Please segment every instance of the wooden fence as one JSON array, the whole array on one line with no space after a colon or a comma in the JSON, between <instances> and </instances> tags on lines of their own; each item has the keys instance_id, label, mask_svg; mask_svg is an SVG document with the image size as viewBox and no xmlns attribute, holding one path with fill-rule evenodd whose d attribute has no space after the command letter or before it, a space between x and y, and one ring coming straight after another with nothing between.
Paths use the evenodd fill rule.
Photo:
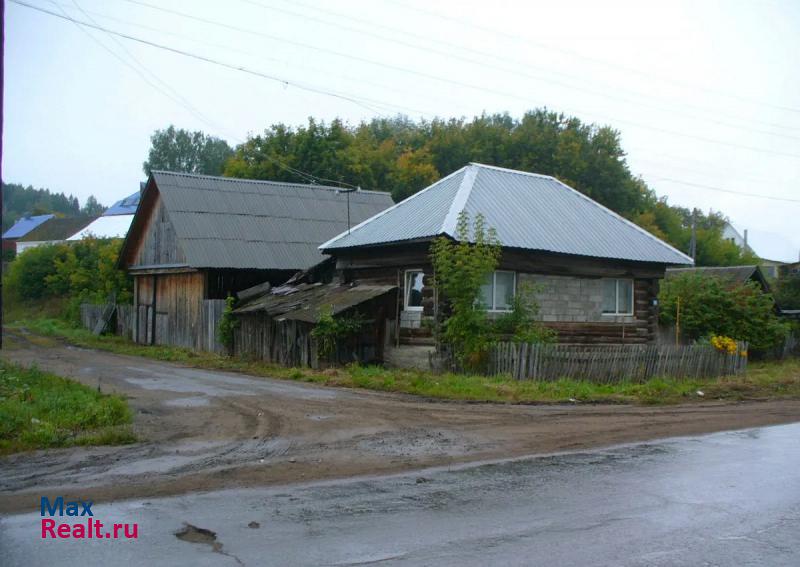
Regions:
<instances>
[{"instance_id":1,"label":"wooden fence","mask_svg":"<svg viewBox=\"0 0 800 567\"><path fill-rule=\"evenodd\" d=\"M600 383L610 383L628 380L636 382L641 382L654 377L705 378L746 373L747 362L747 343L739 343L737 354L727 354L707 345L674 346L661 344L593 346L546 344L522 344L506 342L497 344L491 352L488 371L490 375L508 374L519 380L553 381L561 378L587 380Z\"/></svg>"},{"instance_id":2,"label":"wooden fence","mask_svg":"<svg viewBox=\"0 0 800 567\"><path fill-rule=\"evenodd\" d=\"M131 339L133 334L133 327L134 323L133 312L133 306L129 305L117 305L111 321L112 329L115 334ZM106 308L106 304L81 304L80 311L81 323L86 329L93 330L102 317Z\"/></svg>"},{"instance_id":3,"label":"wooden fence","mask_svg":"<svg viewBox=\"0 0 800 567\"><path fill-rule=\"evenodd\" d=\"M225 300L202 300L198 307L196 320L192 321L186 318L162 313L156 313L155 326L152 319L153 315L152 307L139 305L139 341L144 344L151 344L151 334L155 331L155 344L177 346L212 352L223 352L224 348L219 339L218 325L225 307ZM106 330L133 340L136 327L136 319L133 305L117 305L115 315L112 319L112 326ZM92 331L103 315L106 305L82 304L80 310L82 326Z\"/></svg>"}]
</instances>

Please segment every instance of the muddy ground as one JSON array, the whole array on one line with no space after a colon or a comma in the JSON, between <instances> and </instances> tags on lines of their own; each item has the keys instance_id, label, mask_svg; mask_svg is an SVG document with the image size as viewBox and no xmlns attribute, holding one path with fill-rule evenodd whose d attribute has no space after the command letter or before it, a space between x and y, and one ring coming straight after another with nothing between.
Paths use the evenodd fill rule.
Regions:
<instances>
[{"instance_id":1,"label":"muddy ground","mask_svg":"<svg viewBox=\"0 0 800 567\"><path fill-rule=\"evenodd\" d=\"M129 446L60 449L0 457L0 514L37 508L41 494L91 498L95 501L153 497L242 486L259 486L377 474L490 459L571 450L652 439L800 421L800 401L729 403L705 402L681 406L655 407L612 405L523 405L477 404L425 400L404 395L325 387L193 368L67 346L53 340L16 333L6 337L1 357L75 379L102 391L125 395L135 413L134 429L142 442Z\"/></svg>"}]
</instances>

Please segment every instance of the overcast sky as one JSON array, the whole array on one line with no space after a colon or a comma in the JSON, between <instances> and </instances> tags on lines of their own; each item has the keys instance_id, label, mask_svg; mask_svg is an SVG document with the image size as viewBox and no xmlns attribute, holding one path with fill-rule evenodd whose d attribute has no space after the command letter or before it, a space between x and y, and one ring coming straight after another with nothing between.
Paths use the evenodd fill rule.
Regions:
<instances>
[{"instance_id":1,"label":"overcast sky","mask_svg":"<svg viewBox=\"0 0 800 567\"><path fill-rule=\"evenodd\" d=\"M310 115L327 121L339 116L352 123L382 115L405 114L413 118L457 117L506 111L518 118L525 110L544 106L620 130L631 169L673 204L723 211L740 231L749 229L751 243L761 257L797 261L800 243L800 3L792 0L629 2L560 1L556 2L379 0L324 2L313 0L229 0L224 2L163 0L24 0L27 4L261 74L245 73L111 35L6 1L5 86L3 180L76 194L82 201L92 193L106 205L137 190L152 131L170 125L214 134L234 145L274 123L303 124Z\"/></svg>"}]
</instances>

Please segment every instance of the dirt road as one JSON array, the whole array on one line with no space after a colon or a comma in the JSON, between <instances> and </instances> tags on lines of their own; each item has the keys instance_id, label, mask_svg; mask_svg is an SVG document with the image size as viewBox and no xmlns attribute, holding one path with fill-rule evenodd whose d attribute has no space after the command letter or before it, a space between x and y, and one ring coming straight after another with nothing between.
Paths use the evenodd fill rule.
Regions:
<instances>
[{"instance_id":1,"label":"dirt road","mask_svg":"<svg viewBox=\"0 0 800 567\"><path fill-rule=\"evenodd\" d=\"M42 493L89 497L96 501L163 496L193 491L243 486L256 486L384 473L503 457L577 449L651 439L800 421L800 401L756 402L735 404L707 403L659 408L605 405L527 405L472 404L422 400L410 396L331 388L192 368L66 346L57 342L17 334L7 339L1 357L67 376L105 392L126 395L135 413L134 429L143 442L131 446L63 449L16 455L0 459L0 514L35 508Z\"/></svg>"}]
</instances>

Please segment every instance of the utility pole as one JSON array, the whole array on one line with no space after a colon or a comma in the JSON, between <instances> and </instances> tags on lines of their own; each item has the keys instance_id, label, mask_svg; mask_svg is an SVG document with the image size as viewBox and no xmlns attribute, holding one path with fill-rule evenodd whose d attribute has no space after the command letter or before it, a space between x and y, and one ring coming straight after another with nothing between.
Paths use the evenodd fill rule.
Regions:
<instances>
[{"instance_id":1,"label":"utility pole","mask_svg":"<svg viewBox=\"0 0 800 567\"><path fill-rule=\"evenodd\" d=\"M2 176L2 167L3 145L2 135L3 131L3 106L4 84L4 44L5 38L4 34L5 28L5 2L0 0L0 217L2 217L3 208L2 203L3 187ZM3 338L3 331L2 327L3 321L3 301L2 297L3 293L2 282L2 261L0 261L0 349L2 348Z\"/></svg>"}]
</instances>

